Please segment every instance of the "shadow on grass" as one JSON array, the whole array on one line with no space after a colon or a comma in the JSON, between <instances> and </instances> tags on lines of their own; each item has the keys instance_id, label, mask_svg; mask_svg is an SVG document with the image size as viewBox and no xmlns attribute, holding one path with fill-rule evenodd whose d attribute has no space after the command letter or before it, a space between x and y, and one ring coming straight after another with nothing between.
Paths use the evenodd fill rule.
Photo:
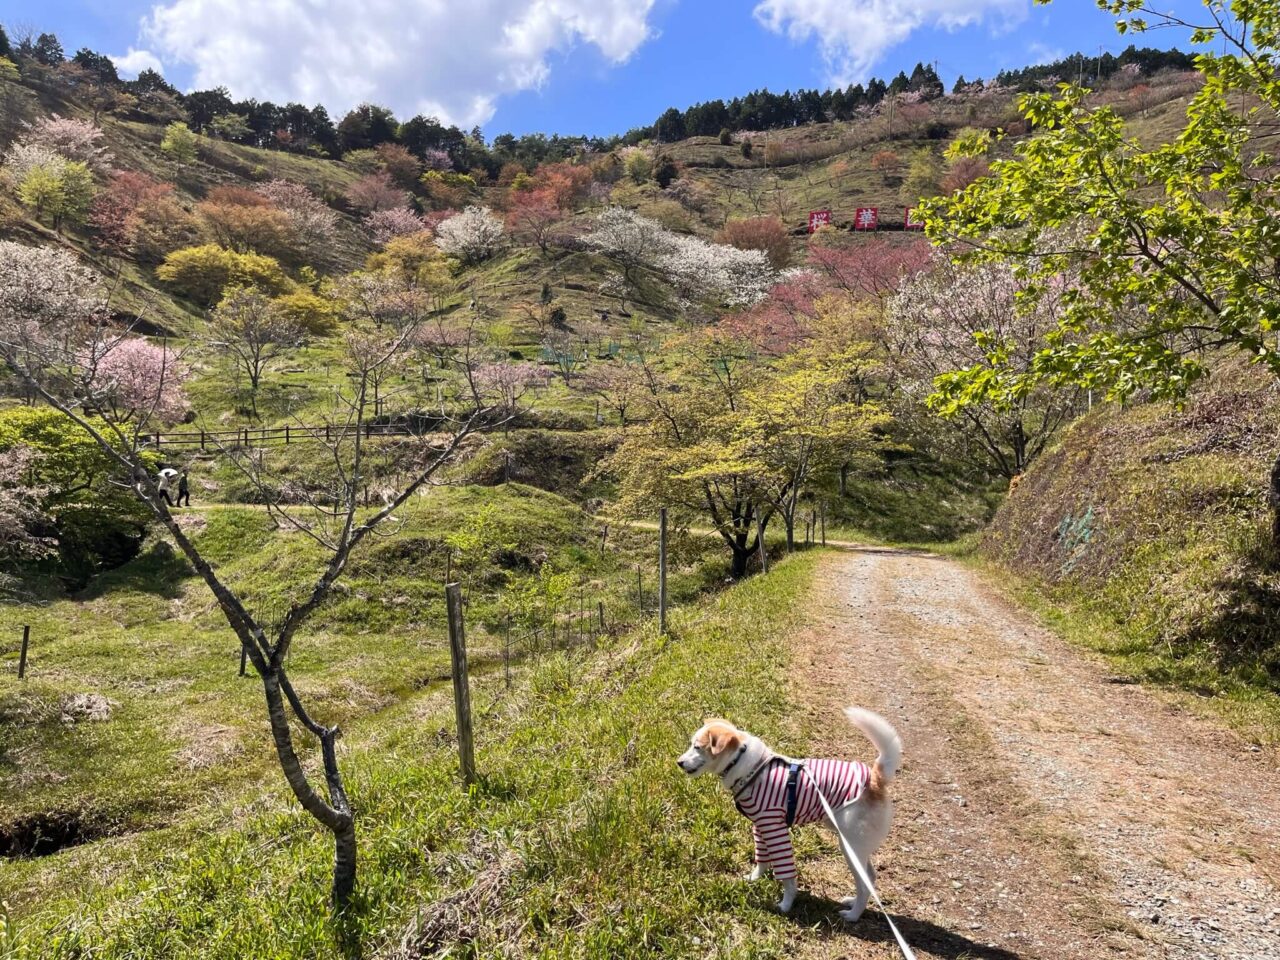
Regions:
<instances>
[{"instance_id":1,"label":"shadow on grass","mask_svg":"<svg viewBox=\"0 0 1280 960\"><path fill-rule=\"evenodd\" d=\"M166 599L176 599L182 595L182 583L195 573L184 558L177 554L167 542L161 541L153 544L138 556L121 566L94 577L87 586L76 595L77 600L93 600L118 591L130 591L156 594Z\"/></svg>"},{"instance_id":2,"label":"shadow on grass","mask_svg":"<svg viewBox=\"0 0 1280 960\"><path fill-rule=\"evenodd\" d=\"M837 918L837 911L843 908L843 904L828 899L802 893L797 900L796 908L787 916L798 925L813 931L824 940L847 936L854 937L867 943L886 944L896 948L896 941L885 919L872 907L853 925ZM892 917L911 948L922 950L944 960L1021 960L1021 955L1001 947L979 943L932 922L896 914Z\"/></svg>"},{"instance_id":3,"label":"shadow on grass","mask_svg":"<svg viewBox=\"0 0 1280 960\"><path fill-rule=\"evenodd\" d=\"M1212 589L1222 600L1214 605L1215 614L1196 623L1182 637L1172 640L1173 649L1187 652L1208 649L1221 669L1233 672L1247 684L1264 686L1275 692L1280 692L1280 561L1270 543L1259 542L1238 563L1234 564L1213 585Z\"/></svg>"}]
</instances>

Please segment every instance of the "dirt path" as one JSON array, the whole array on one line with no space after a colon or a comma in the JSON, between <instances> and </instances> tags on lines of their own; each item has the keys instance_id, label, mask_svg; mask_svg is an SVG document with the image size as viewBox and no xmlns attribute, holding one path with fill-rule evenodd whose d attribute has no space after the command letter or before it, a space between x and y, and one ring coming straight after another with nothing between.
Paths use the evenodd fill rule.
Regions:
<instances>
[{"instance_id":1,"label":"dirt path","mask_svg":"<svg viewBox=\"0 0 1280 960\"><path fill-rule=\"evenodd\" d=\"M992 594L974 574L942 558L868 548L835 557L825 566L809 629L795 640L794 693L821 755L866 757L869 746L845 722L838 708L853 702L881 711L896 723L905 743L905 766L895 787L898 817L877 863L881 889L920 958L1166 958L1170 960L1273 960L1280 957L1280 759L1166 702L1142 687L1110 683L1104 666L1076 651ZM798 920L819 933L797 933L797 955L827 958L897 957L887 926L872 910L855 926L833 923L832 899L850 894L849 875L833 854L802 864L802 880L818 897L801 903Z\"/></svg>"}]
</instances>

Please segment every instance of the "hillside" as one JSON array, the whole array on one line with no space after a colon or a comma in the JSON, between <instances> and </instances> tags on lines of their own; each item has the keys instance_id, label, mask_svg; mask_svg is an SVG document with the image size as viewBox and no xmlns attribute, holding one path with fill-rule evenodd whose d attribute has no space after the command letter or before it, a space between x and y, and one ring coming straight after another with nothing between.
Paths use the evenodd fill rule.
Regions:
<instances>
[{"instance_id":1,"label":"hillside","mask_svg":"<svg viewBox=\"0 0 1280 960\"><path fill-rule=\"evenodd\" d=\"M1197 690L1203 697L1220 698L1241 721L1255 724L1269 711L1280 686L1277 579L1265 492L1275 454L1274 441L1280 414L1273 387L1254 369L1227 362L1212 385L1196 390L1183 411L1158 403L1142 403L1125 410L1102 408L1074 423L1019 483L982 536L982 549L1008 568L1049 589L1049 596L1069 610L1078 634L1116 659L1126 676Z\"/></svg>"}]
</instances>

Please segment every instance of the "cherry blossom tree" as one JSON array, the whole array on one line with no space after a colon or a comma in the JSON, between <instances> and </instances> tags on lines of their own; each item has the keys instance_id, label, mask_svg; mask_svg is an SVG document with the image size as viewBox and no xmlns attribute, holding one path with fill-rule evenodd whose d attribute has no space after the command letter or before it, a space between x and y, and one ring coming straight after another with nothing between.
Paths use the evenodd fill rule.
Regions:
<instances>
[{"instance_id":1,"label":"cherry blossom tree","mask_svg":"<svg viewBox=\"0 0 1280 960\"><path fill-rule=\"evenodd\" d=\"M111 249L122 252L132 247L141 224L144 209L171 197L174 189L172 185L158 181L141 172L122 170L115 170L109 175L106 186L95 196L88 220L89 225L96 229L105 244Z\"/></svg>"},{"instance_id":2,"label":"cherry blossom tree","mask_svg":"<svg viewBox=\"0 0 1280 960\"><path fill-rule=\"evenodd\" d=\"M46 147L69 161L82 163L96 171L102 172L109 168L112 157L101 142L103 134L101 129L90 121L64 117L55 114L38 120L28 128L22 139L30 144Z\"/></svg>"},{"instance_id":3,"label":"cherry blossom tree","mask_svg":"<svg viewBox=\"0 0 1280 960\"><path fill-rule=\"evenodd\" d=\"M474 264L487 259L495 254L502 243L504 230L502 221L486 206L469 206L463 212L440 223L436 229L438 247L448 255L455 257L467 264Z\"/></svg>"},{"instance_id":4,"label":"cherry blossom tree","mask_svg":"<svg viewBox=\"0 0 1280 960\"><path fill-rule=\"evenodd\" d=\"M345 194L348 201L354 208L366 214L384 210L407 207L409 203L409 193L395 183L390 175L385 172L377 172L360 178L348 187Z\"/></svg>"},{"instance_id":5,"label":"cherry blossom tree","mask_svg":"<svg viewBox=\"0 0 1280 960\"><path fill-rule=\"evenodd\" d=\"M376 245L383 246L396 237L411 235L429 229L423 218L408 208L401 207L376 211L368 215L363 223Z\"/></svg>"},{"instance_id":6,"label":"cherry blossom tree","mask_svg":"<svg viewBox=\"0 0 1280 960\"><path fill-rule=\"evenodd\" d=\"M45 511L43 504L49 492L49 487L31 482L40 454L26 445L16 445L0 452L0 565L11 566L38 561L56 552L56 539L43 533L52 528L53 520Z\"/></svg>"},{"instance_id":7,"label":"cherry blossom tree","mask_svg":"<svg viewBox=\"0 0 1280 960\"><path fill-rule=\"evenodd\" d=\"M95 404L109 409L110 419L119 422L137 421L142 424L173 423L183 419L191 408L182 386L189 376L189 370L176 353L163 345L157 345L139 337L124 337L90 345L80 360L84 368L91 372L89 382Z\"/></svg>"},{"instance_id":8,"label":"cherry blossom tree","mask_svg":"<svg viewBox=\"0 0 1280 960\"><path fill-rule=\"evenodd\" d=\"M324 252L337 235L338 214L303 185L282 179L275 179L256 188L258 193L286 215L300 251L313 256Z\"/></svg>"},{"instance_id":9,"label":"cherry blossom tree","mask_svg":"<svg viewBox=\"0 0 1280 960\"><path fill-rule=\"evenodd\" d=\"M1027 287L1010 266L996 264L958 266L944 253L934 254L928 269L906 282L897 295L888 300L881 329L887 359L896 392L912 409L899 408L900 417L923 413L926 398L934 392L934 379L953 370L984 365L990 346L998 343L1011 370L1030 369L1046 335L1057 328L1069 296L1070 277L1061 278L1026 305L1020 295ZM968 405L950 420L968 452L1010 478L1023 472L1064 423L1080 411L1080 390L1042 385L1001 403L990 401Z\"/></svg>"},{"instance_id":10,"label":"cherry blossom tree","mask_svg":"<svg viewBox=\"0 0 1280 960\"><path fill-rule=\"evenodd\" d=\"M808 260L809 266L834 287L856 298L882 300L896 292L904 281L928 266L930 262L930 248L925 240L913 240L903 243L858 243L847 246L815 246L811 248Z\"/></svg>"},{"instance_id":11,"label":"cherry blossom tree","mask_svg":"<svg viewBox=\"0 0 1280 960\"><path fill-rule=\"evenodd\" d=\"M551 190L540 189L531 191L513 191L509 197L506 221L507 230L519 239L536 244L543 254L547 253L554 228L563 216Z\"/></svg>"},{"instance_id":12,"label":"cherry blossom tree","mask_svg":"<svg viewBox=\"0 0 1280 960\"><path fill-rule=\"evenodd\" d=\"M518 410L522 399L530 390L546 384L551 378L550 372L535 364L500 361L481 364L475 368L474 382L484 402L506 413L513 413Z\"/></svg>"}]
</instances>

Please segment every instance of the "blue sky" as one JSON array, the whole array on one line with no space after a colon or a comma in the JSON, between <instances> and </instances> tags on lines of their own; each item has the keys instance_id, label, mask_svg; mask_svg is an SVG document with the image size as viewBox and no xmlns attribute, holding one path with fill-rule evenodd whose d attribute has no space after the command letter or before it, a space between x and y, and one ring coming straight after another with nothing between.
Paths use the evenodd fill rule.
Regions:
<instances>
[{"instance_id":1,"label":"blue sky","mask_svg":"<svg viewBox=\"0 0 1280 960\"><path fill-rule=\"evenodd\" d=\"M338 115L362 98L387 103L403 118L421 109L465 126L480 123L488 136L507 131L609 134L651 122L665 108L744 93L754 88L792 89L908 72L917 61L935 61L948 87L958 73L973 78L1082 50L1120 50L1131 40L1117 36L1112 19L1087 0L1059 0L1045 7L1027 0L505 0L240 0L46 0L0 0L0 22L56 32L69 53L83 45L138 65L157 62L180 89L224 83L235 95L323 102ZM1134 37L1140 45L1186 47L1185 35L1167 32ZM1167 8L1194 15L1198 0L1167 0Z\"/></svg>"}]
</instances>

